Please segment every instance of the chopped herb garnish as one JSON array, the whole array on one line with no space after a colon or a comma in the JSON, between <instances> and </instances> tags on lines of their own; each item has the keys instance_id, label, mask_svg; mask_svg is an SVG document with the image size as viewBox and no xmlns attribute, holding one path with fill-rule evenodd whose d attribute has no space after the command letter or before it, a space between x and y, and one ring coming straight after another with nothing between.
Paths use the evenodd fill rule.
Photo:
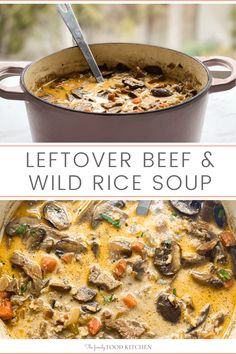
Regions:
<instances>
[{"instance_id":1,"label":"chopped herb garnish","mask_svg":"<svg viewBox=\"0 0 236 354\"><path fill-rule=\"evenodd\" d=\"M5 262L1 260L0 259L0 263L4 265L5 265Z\"/></svg>"},{"instance_id":2,"label":"chopped herb garnish","mask_svg":"<svg viewBox=\"0 0 236 354\"><path fill-rule=\"evenodd\" d=\"M112 294L107 296L106 295L103 299L103 302L106 304L112 303L115 299L114 296L114 294Z\"/></svg>"},{"instance_id":3,"label":"chopped herb garnish","mask_svg":"<svg viewBox=\"0 0 236 354\"><path fill-rule=\"evenodd\" d=\"M111 218L111 217L106 214L102 213L101 215L100 213L100 217L112 225L117 228L120 228L121 224L120 225L120 220L115 220Z\"/></svg>"},{"instance_id":4,"label":"chopped herb garnish","mask_svg":"<svg viewBox=\"0 0 236 354\"><path fill-rule=\"evenodd\" d=\"M29 228L29 225L25 224L21 224L16 230L16 232L15 230L16 234L21 235L26 233Z\"/></svg>"},{"instance_id":5,"label":"chopped herb garnish","mask_svg":"<svg viewBox=\"0 0 236 354\"><path fill-rule=\"evenodd\" d=\"M171 216L176 217L178 217L178 214L175 212L174 211L171 215Z\"/></svg>"},{"instance_id":6,"label":"chopped herb garnish","mask_svg":"<svg viewBox=\"0 0 236 354\"><path fill-rule=\"evenodd\" d=\"M26 292L28 287L28 283L23 283L22 285L21 283L20 290L20 294L22 295Z\"/></svg>"},{"instance_id":7,"label":"chopped herb garnish","mask_svg":"<svg viewBox=\"0 0 236 354\"><path fill-rule=\"evenodd\" d=\"M225 282L226 281L230 280L232 278L232 274L228 271L224 269L221 269L217 271L217 274L221 280Z\"/></svg>"},{"instance_id":8,"label":"chopped herb garnish","mask_svg":"<svg viewBox=\"0 0 236 354\"><path fill-rule=\"evenodd\" d=\"M175 289L174 287L172 292L174 296L177 296L177 292L176 287Z\"/></svg>"}]
</instances>

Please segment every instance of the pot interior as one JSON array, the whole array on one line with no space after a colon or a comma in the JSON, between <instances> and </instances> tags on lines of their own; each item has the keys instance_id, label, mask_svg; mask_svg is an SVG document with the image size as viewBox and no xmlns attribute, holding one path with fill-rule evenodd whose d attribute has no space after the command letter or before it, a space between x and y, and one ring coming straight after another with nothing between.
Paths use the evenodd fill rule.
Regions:
<instances>
[{"instance_id":1,"label":"pot interior","mask_svg":"<svg viewBox=\"0 0 236 354\"><path fill-rule=\"evenodd\" d=\"M119 63L122 63L130 67L140 66L141 68L147 65L157 65L161 66L164 72L169 75L180 80L187 80L193 83L200 83L200 89L203 90L209 82L209 77L208 72L204 66L200 62L193 58L182 53L173 50L155 46L136 44L129 44L111 43L109 44L95 44L90 46L96 60L99 65L106 64L110 67L113 67ZM23 79L26 89L32 93L42 84L58 77L64 76L77 71L82 71L88 69L87 63L78 47L68 48L45 57L30 65L26 71Z\"/></svg>"}]
</instances>

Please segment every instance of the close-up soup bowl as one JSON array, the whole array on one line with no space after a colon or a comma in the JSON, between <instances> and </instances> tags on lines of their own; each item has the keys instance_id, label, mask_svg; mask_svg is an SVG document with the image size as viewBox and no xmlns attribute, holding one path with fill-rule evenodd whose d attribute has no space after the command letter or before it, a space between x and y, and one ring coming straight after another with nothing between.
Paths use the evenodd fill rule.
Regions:
<instances>
[{"instance_id":1,"label":"close-up soup bowl","mask_svg":"<svg viewBox=\"0 0 236 354\"><path fill-rule=\"evenodd\" d=\"M0 256L1 262L0 273L0 338L35 339L95 338L100 339L156 339L160 338L203 339L235 338L235 300L236 201L168 201L152 200L148 207L148 215L139 214L142 201L105 200L97 201L64 200L49 201L0 201ZM100 326L93 327L94 322Z\"/></svg>"},{"instance_id":2,"label":"close-up soup bowl","mask_svg":"<svg viewBox=\"0 0 236 354\"><path fill-rule=\"evenodd\" d=\"M91 44L91 49L98 64L113 67L119 63L132 67L138 66L142 68L148 65L159 65L169 76L173 75L180 80L187 77L194 77L201 86L196 95L181 103L164 109L140 112L122 113L103 113L76 111L72 109L61 107L43 100L34 93L40 83L44 82L46 78L53 78L62 77L74 72L81 72L87 69L87 65L81 51L76 47L68 48L52 54L36 61L25 67L21 67L10 64L0 69L0 81L11 76L20 76L20 87L10 88L0 82L0 96L9 100L20 100L25 102L33 141L38 142L196 142L200 141L209 94L232 89L236 84L236 62L232 59L224 57L195 58L180 52L170 49L150 45L117 43L109 43L107 44ZM230 74L226 79L213 78L207 67L219 65L230 69Z\"/></svg>"}]
</instances>

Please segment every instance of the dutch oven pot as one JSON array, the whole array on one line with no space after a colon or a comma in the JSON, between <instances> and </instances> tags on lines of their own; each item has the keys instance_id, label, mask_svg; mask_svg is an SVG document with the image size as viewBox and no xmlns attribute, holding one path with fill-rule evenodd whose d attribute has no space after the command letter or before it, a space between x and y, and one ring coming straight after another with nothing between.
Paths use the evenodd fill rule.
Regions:
<instances>
[{"instance_id":1,"label":"dutch oven pot","mask_svg":"<svg viewBox=\"0 0 236 354\"><path fill-rule=\"evenodd\" d=\"M6 200L1 200L0 203L0 243L2 239L6 225L9 223L12 218L14 213L19 206L22 201ZM236 200L226 200L221 202L225 209L227 216L228 222L230 227L235 234L236 230ZM228 338L235 339L236 337L236 313L234 313L224 337L224 338ZM0 339L6 338L10 338L10 333L8 333L7 329L2 320L0 318Z\"/></svg>"},{"instance_id":2,"label":"dutch oven pot","mask_svg":"<svg viewBox=\"0 0 236 354\"><path fill-rule=\"evenodd\" d=\"M14 66L4 67L0 72L0 81L8 77L20 75L20 86L16 88L7 88L0 82L0 96L7 99L25 101L29 120L32 137L34 142L199 142L209 93L228 90L236 85L236 62L232 59L223 57L205 58L197 59L177 51L150 45L134 44L112 43L108 44L95 44L90 47L99 65L106 63L109 66L114 66L120 62L130 66L161 65L166 71L171 70L167 65L173 63L177 66L172 72L177 73L179 78L193 74L201 84L201 89L199 93L188 101L172 107L162 110L138 113L117 114L91 113L76 111L59 107L44 101L34 95L33 91L45 77L61 76L76 71L82 71L87 69L87 65L78 47L68 48L45 57L23 68ZM229 77L225 79L214 79L206 67L214 65L222 65L230 68L231 72Z\"/></svg>"}]
</instances>

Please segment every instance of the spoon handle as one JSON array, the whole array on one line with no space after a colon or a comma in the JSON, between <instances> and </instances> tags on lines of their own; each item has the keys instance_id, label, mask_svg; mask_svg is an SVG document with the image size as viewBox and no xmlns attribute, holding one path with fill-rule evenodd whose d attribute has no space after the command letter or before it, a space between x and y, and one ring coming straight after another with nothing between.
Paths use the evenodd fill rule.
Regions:
<instances>
[{"instance_id":1,"label":"spoon handle","mask_svg":"<svg viewBox=\"0 0 236 354\"><path fill-rule=\"evenodd\" d=\"M150 200L140 200L138 203L138 205L136 209L136 214L138 215L142 215L144 216L148 214L151 202Z\"/></svg>"},{"instance_id":2,"label":"spoon handle","mask_svg":"<svg viewBox=\"0 0 236 354\"><path fill-rule=\"evenodd\" d=\"M81 28L76 18L72 8L70 4L57 4L57 9L63 20L70 31L75 41L81 50L90 68L98 83L100 83L104 82L104 80L101 72L88 45L85 39L84 38Z\"/></svg>"}]
</instances>

